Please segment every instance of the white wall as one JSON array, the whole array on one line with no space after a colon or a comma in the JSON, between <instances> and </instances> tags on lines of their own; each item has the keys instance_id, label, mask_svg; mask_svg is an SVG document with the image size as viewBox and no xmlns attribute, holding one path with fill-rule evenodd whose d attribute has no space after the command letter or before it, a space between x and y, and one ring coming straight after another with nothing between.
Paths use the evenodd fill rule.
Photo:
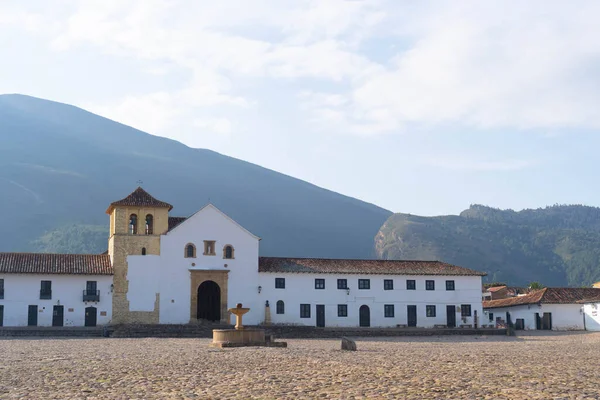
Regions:
<instances>
[{"instance_id":1,"label":"white wall","mask_svg":"<svg viewBox=\"0 0 600 400\"><path fill-rule=\"evenodd\" d=\"M518 318L524 320L526 330L536 330L536 321L535 314L539 313L540 317L543 317L543 313L552 313L552 330L583 330L584 326L582 308L582 304L542 304L540 305L534 304L532 305L527 305L499 308L490 308L485 311L494 313L494 320L499 317L506 321L506 311L510 312L512 321L514 324Z\"/></svg>"},{"instance_id":2,"label":"white wall","mask_svg":"<svg viewBox=\"0 0 600 400\"><path fill-rule=\"evenodd\" d=\"M53 305L64 305L64 326L84 326L86 307L92 306L97 308L97 324L102 325L110 323L112 312L112 295L111 290L112 276L74 275L66 275L50 274L46 275L30 274L0 274L0 279L4 279L4 299L0 299L0 305L4 306L3 326L28 326L28 311L29 305L38 305L38 326L52 326ZM97 281L97 288L100 292L100 302L83 302L83 292L86 288L86 281ZM41 280L47 280L52 282L52 300L40 300ZM106 312L106 316L101 316L101 312Z\"/></svg>"},{"instance_id":3,"label":"white wall","mask_svg":"<svg viewBox=\"0 0 600 400\"><path fill-rule=\"evenodd\" d=\"M589 304L584 304L584 310L586 330L593 331L600 331L600 303L593 303Z\"/></svg>"},{"instance_id":4,"label":"white wall","mask_svg":"<svg viewBox=\"0 0 600 400\"><path fill-rule=\"evenodd\" d=\"M480 321L483 314L481 296L481 277L443 276L367 275L317 274L297 273L293 274L260 273L260 284L262 288L258 303L262 305L259 320L264 320L264 305L269 300L272 323L316 326L316 304L325 305L325 325L331 327L359 327L359 309L363 304L370 307L370 326L375 327L390 327L407 324L407 305L417 305L417 327L432 327L436 325L447 325L446 305L470 304L472 309L471 317L467 317L463 323L460 312L456 313L456 324L474 324L474 314L476 310ZM300 304L311 304L311 318L300 318ZM386 304L394 304L394 318L384 317L384 308ZM370 290L358 289L358 279L370 279ZM348 305L348 317L338 317L338 304ZM345 290L337 288L337 279L347 279L350 294ZM426 305L436 305L436 317L426 317ZM276 303L281 299L285 303L285 314L276 314ZM275 289L275 278L285 278L285 289ZM384 279L392 279L394 283L394 290L384 290ZM315 289L315 278L325 279L325 289ZM425 280L435 280L435 291L425 290ZM406 283L408 279L416 280L416 290L406 290ZM455 280L455 291L446 291L446 280Z\"/></svg>"},{"instance_id":5,"label":"white wall","mask_svg":"<svg viewBox=\"0 0 600 400\"><path fill-rule=\"evenodd\" d=\"M258 259L259 239L242 228L215 208L209 205L198 212L166 235L161 236L161 256L128 256L128 270L130 311L153 311L156 291L160 293L160 323L169 324L190 323L190 303L191 295L190 270L228 270L228 309L240 302L253 310L243 318L245 324L256 324L260 322L255 310L260 309L257 295L258 279ZM203 255L204 240L215 240L215 256ZM192 242L197 248L196 258L184 258L185 245ZM224 245L232 245L234 249L234 259L223 259L223 249Z\"/></svg>"}]
</instances>

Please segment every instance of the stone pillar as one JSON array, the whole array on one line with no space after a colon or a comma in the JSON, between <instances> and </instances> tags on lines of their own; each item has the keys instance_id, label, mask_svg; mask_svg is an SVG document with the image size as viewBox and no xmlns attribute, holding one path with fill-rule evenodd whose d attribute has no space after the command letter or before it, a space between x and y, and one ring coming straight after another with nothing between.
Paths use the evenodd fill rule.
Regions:
<instances>
[{"instance_id":1,"label":"stone pillar","mask_svg":"<svg viewBox=\"0 0 600 400\"><path fill-rule=\"evenodd\" d=\"M271 323L271 315L269 302L267 299L265 306L265 316L264 325L270 325Z\"/></svg>"}]
</instances>

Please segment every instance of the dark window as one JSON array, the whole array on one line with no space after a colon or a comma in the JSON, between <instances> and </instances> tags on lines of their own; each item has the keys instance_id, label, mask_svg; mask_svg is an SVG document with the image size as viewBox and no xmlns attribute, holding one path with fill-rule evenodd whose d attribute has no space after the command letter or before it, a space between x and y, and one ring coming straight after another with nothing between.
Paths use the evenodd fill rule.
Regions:
<instances>
[{"instance_id":1,"label":"dark window","mask_svg":"<svg viewBox=\"0 0 600 400\"><path fill-rule=\"evenodd\" d=\"M275 278L275 288L281 289L285 289L285 278Z\"/></svg>"},{"instance_id":2,"label":"dark window","mask_svg":"<svg viewBox=\"0 0 600 400\"><path fill-rule=\"evenodd\" d=\"M465 304L461 305L461 315L462 317L466 317L471 316L471 305L463 305Z\"/></svg>"},{"instance_id":3,"label":"dark window","mask_svg":"<svg viewBox=\"0 0 600 400\"><path fill-rule=\"evenodd\" d=\"M384 317L393 318L394 316L394 305L390 305L386 304L385 306L384 304Z\"/></svg>"},{"instance_id":4,"label":"dark window","mask_svg":"<svg viewBox=\"0 0 600 400\"><path fill-rule=\"evenodd\" d=\"M146 217L145 226L145 231L147 235L149 235L153 234L153 216L150 214L149 213Z\"/></svg>"},{"instance_id":5,"label":"dark window","mask_svg":"<svg viewBox=\"0 0 600 400\"><path fill-rule=\"evenodd\" d=\"M453 280L447 280L446 283L446 290L449 291L454 291L455 289L455 281Z\"/></svg>"},{"instance_id":6,"label":"dark window","mask_svg":"<svg viewBox=\"0 0 600 400\"><path fill-rule=\"evenodd\" d=\"M141 251L142 256L143 255L146 255L146 249L144 246Z\"/></svg>"},{"instance_id":7,"label":"dark window","mask_svg":"<svg viewBox=\"0 0 600 400\"><path fill-rule=\"evenodd\" d=\"M285 306L283 301L282 300L278 300L276 304L276 313L279 314L284 314L285 310Z\"/></svg>"},{"instance_id":8,"label":"dark window","mask_svg":"<svg viewBox=\"0 0 600 400\"><path fill-rule=\"evenodd\" d=\"M414 280L407 280L406 282L406 286L407 290L416 290L416 281Z\"/></svg>"},{"instance_id":9,"label":"dark window","mask_svg":"<svg viewBox=\"0 0 600 400\"><path fill-rule=\"evenodd\" d=\"M393 290L393 280L389 279L385 279L384 282L384 290Z\"/></svg>"},{"instance_id":10,"label":"dark window","mask_svg":"<svg viewBox=\"0 0 600 400\"><path fill-rule=\"evenodd\" d=\"M300 304L300 317L303 318L310 318L311 309L310 304Z\"/></svg>"},{"instance_id":11,"label":"dark window","mask_svg":"<svg viewBox=\"0 0 600 400\"><path fill-rule=\"evenodd\" d=\"M493 313L489 313L489 321L492 322L494 321L494 315Z\"/></svg>"},{"instance_id":12,"label":"dark window","mask_svg":"<svg viewBox=\"0 0 600 400\"><path fill-rule=\"evenodd\" d=\"M194 245L192 244L188 244L186 247L186 258L195 258L196 256L196 249Z\"/></svg>"},{"instance_id":13,"label":"dark window","mask_svg":"<svg viewBox=\"0 0 600 400\"><path fill-rule=\"evenodd\" d=\"M348 309L347 305L343 304L339 304L341 305L338 305L338 317L347 317L348 315Z\"/></svg>"},{"instance_id":14,"label":"dark window","mask_svg":"<svg viewBox=\"0 0 600 400\"><path fill-rule=\"evenodd\" d=\"M89 301L99 301L100 293L97 289L97 281L87 281L86 284L86 289L83 294L83 300L84 302Z\"/></svg>"},{"instance_id":15,"label":"dark window","mask_svg":"<svg viewBox=\"0 0 600 400\"><path fill-rule=\"evenodd\" d=\"M434 305L427 305L426 308L426 316L429 317L436 317L436 306Z\"/></svg>"},{"instance_id":16,"label":"dark window","mask_svg":"<svg viewBox=\"0 0 600 400\"><path fill-rule=\"evenodd\" d=\"M52 298L51 281L41 281L40 298L41 299L50 299Z\"/></svg>"},{"instance_id":17,"label":"dark window","mask_svg":"<svg viewBox=\"0 0 600 400\"><path fill-rule=\"evenodd\" d=\"M233 247L229 245L225 247L224 254L224 258L227 259L233 259Z\"/></svg>"},{"instance_id":18,"label":"dark window","mask_svg":"<svg viewBox=\"0 0 600 400\"><path fill-rule=\"evenodd\" d=\"M137 216L136 214L132 214L130 215L129 228L129 233L133 234L137 234Z\"/></svg>"},{"instance_id":19,"label":"dark window","mask_svg":"<svg viewBox=\"0 0 600 400\"><path fill-rule=\"evenodd\" d=\"M370 280L368 279L359 279L358 282L358 289L370 289Z\"/></svg>"},{"instance_id":20,"label":"dark window","mask_svg":"<svg viewBox=\"0 0 600 400\"><path fill-rule=\"evenodd\" d=\"M315 289L325 289L325 279L315 279Z\"/></svg>"},{"instance_id":21,"label":"dark window","mask_svg":"<svg viewBox=\"0 0 600 400\"><path fill-rule=\"evenodd\" d=\"M4 299L4 279L0 279L0 299Z\"/></svg>"},{"instance_id":22,"label":"dark window","mask_svg":"<svg viewBox=\"0 0 600 400\"><path fill-rule=\"evenodd\" d=\"M348 289L347 280L348 279L337 279L337 288L340 289Z\"/></svg>"},{"instance_id":23,"label":"dark window","mask_svg":"<svg viewBox=\"0 0 600 400\"><path fill-rule=\"evenodd\" d=\"M426 290L435 290L435 281L433 280L426 280Z\"/></svg>"},{"instance_id":24,"label":"dark window","mask_svg":"<svg viewBox=\"0 0 600 400\"><path fill-rule=\"evenodd\" d=\"M215 241L204 241L204 255L215 255Z\"/></svg>"}]
</instances>

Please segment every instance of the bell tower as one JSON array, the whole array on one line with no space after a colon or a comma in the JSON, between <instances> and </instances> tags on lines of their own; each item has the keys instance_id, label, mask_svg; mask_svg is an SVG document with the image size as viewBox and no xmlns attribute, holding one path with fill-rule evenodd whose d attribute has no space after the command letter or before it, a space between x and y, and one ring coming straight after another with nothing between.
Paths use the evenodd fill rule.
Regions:
<instances>
[{"instance_id":1,"label":"bell tower","mask_svg":"<svg viewBox=\"0 0 600 400\"><path fill-rule=\"evenodd\" d=\"M127 298L128 286L127 273L129 256L153 255L160 255L160 237L168 231L168 222L169 212L173 207L169 204L156 199L140 187L123 199L110 204L106 212L110 217L110 228L108 250L114 270L113 285L113 298L112 322L116 324L127 323L159 323L158 297L154 312L130 312Z\"/></svg>"}]
</instances>

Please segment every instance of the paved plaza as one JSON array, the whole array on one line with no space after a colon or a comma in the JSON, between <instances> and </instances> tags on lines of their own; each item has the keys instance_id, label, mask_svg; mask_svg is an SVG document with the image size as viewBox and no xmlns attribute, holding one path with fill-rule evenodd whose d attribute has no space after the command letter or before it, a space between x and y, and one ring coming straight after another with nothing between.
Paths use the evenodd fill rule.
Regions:
<instances>
[{"instance_id":1,"label":"paved plaza","mask_svg":"<svg viewBox=\"0 0 600 400\"><path fill-rule=\"evenodd\" d=\"M341 352L339 340L287 340L289 348L251 348L219 349L209 348L209 339L0 339L0 399L202 399L249 398L268 399L292 398L349 399L367 398L400 399L444 398L465 399L600 399L600 389L598 363L600 359L600 333L550 333L545 335L530 334L514 338L461 336L384 338L357 338L358 352Z\"/></svg>"}]
</instances>

